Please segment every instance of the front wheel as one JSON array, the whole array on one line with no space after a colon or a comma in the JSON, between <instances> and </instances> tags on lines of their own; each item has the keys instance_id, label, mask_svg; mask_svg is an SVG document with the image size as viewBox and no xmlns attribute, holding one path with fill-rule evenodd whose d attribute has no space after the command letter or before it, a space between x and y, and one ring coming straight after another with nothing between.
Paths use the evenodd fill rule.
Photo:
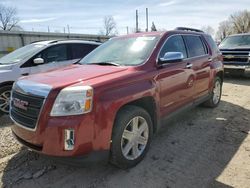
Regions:
<instances>
[{"instance_id":1,"label":"front wheel","mask_svg":"<svg viewBox=\"0 0 250 188\"><path fill-rule=\"evenodd\" d=\"M9 112L9 104L11 92L12 86L8 85L9 86L4 86L0 88L0 116L4 114L8 114Z\"/></svg>"},{"instance_id":2,"label":"front wheel","mask_svg":"<svg viewBox=\"0 0 250 188\"><path fill-rule=\"evenodd\" d=\"M135 106L126 106L122 109L121 109L117 115L114 126L112 135L111 156L111 160L110 158L111 163L118 167L125 169L130 168L134 166L140 162L144 157L148 150L151 140L153 132L153 127L150 115L142 108Z\"/></svg>"},{"instance_id":3,"label":"front wheel","mask_svg":"<svg viewBox=\"0 0 250 188\"><path fill-rule=\"evenodd\" d=\"M220 77L216 77L214 81L214 84L213 89L211 95L211 96L204 104L205 106L213 108L218 106L220 102L222 93L222 81Z\"/></svg>"}]
</instances>

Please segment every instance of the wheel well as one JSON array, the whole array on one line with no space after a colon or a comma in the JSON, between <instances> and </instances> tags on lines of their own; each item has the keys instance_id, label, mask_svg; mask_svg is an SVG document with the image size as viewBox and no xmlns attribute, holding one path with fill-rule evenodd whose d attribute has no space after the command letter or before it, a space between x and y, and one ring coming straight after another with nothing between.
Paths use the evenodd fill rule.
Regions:
<instances>
[{"instance_id":1,"label":"wheel well","mask_svg":"<svg viewBox=\"0 0 250 188\"><path fill-rule=\"evenodd\" d=\"M0 87L11 85L11 87L14 83L14 81L10 81L6 82L0 83Z\"/></svg>"},{"instance_id":2,"label":"wheel well","mask_svg":"<svg viewBox=\"0 0 250 188\"><path fill-rule=\"evenodd\" d=\"M216 73L216 76L220 77L220 78L223 84L224 76L224 75L223 71L219 71L221 72Z\"/></svg>"},{"instance_id":3,"label":"wheel well","mask_svg":"<svg viewBox=\"0 0 250 188\"><path fill-rule=\"evenodd\" d=\"M157 130L157 118L156 105L155 101L153 97L145 97L138 99L134 101L130 102L126 104L120 108L121 110L124 106L131 105L132 105L140 107L144 109L148 112L151 117L153 125L153 132L155 133Z\"/></svg>"}]
</instances>

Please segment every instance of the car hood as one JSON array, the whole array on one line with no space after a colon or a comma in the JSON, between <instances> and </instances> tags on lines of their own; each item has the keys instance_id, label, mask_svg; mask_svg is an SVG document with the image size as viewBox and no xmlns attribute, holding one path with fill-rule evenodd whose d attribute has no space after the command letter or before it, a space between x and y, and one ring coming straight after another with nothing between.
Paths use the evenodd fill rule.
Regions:
<instances>
[{"instance_id":1,"label":"car hood","mask_svg":"<svg viewBox=\"0 0 250 188\"><path fill-rule=\"evenodd\" d=\"M5 65L6 64L0 64L0 72L8 70L11 70L13 66L13 64L9 64Z\"/></svg>"},{"instance_id":2,"label":"car hood","mask_svg":"<svg viewBox=\"0 0 250 188\"><path fill-rule=\"evenodd\" d=\"M107 66L93 65L72 65L67 67L60 69L44 73L37 74L26 77L25 77L21 80L25 80L43 84L49 85L53 88L61 87L70 85L75 84L81 82L88 81L95 78L102 78L103 80L103 77L108 75L118 73L126 70L128 68L124 67Z\"/></svg>"}]
</instances>

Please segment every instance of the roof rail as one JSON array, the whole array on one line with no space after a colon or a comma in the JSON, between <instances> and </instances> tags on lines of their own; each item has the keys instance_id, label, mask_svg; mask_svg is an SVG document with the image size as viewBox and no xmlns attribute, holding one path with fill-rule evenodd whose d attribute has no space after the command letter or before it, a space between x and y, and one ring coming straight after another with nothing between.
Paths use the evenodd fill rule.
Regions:
<instances>
[{"instance_id":1,"label":"roof rail","mask_svg":"<svg viewBox=\"0 0 250 188\"><path fill-rule=\"evenodd\" d=\"M174 29L176 30L189 31L197 32L204 33L204 31L197 29L185 27L178 27Z\"/></svg>"},{"instance_id":2,"label":"roof rail","mask_svg":"<svg viewBox=\"0 0 250 188\"><path fill-rule=\"evenodd\" d=\"M37 41L33 41L29 44L37 43L38 42L42 42L47 41L49 40L35 40ZM50 43L55 43L59 41L57 40L52 40L48 43L52 44Z\"/></svg>"}]
</instances>

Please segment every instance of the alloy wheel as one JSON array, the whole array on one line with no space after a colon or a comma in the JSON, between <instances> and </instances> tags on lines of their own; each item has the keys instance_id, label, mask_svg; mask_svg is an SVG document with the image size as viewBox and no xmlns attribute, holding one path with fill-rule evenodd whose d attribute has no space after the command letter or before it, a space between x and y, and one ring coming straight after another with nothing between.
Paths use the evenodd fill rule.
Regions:
<instances>
[{"instance_id":1,"label":"alloy wheel","mask_svg":"<svg viewBox=\"0 0 250 188\"><path fill-rule=\"evenodd\" d=\"M0 94L0 110L5 113L8 113L9 111L9 103L10 99L11 91L7 90L9 91L4 91L4 92Z\"/></svg>"},{"instance_id":2,"label":"alloy wheel","mask_svg":"<svg viewBox=\"0 0 250 188\"><path fill-rule=\"evenodd\" d=\"M134 160L141 156L147 145L148 141L149 133L149 129L147 121L142 117L141 116L137 116L132 119L129 122L126 126L123 133L121 143L121 147L123 155L126 159L130 160Z\"/></svg>"},{"instance_id":3,"label":"alloy wheel","mask_svg":"<svg viewBox=\"0 0 250 188\"><path fill-rule=\"evenodd\" d=\"M220 101L221 93L221 84L219 80L216 80L215 85L213 91L213 100L214 104L216 104Z\"/></svg>"}]
</instances>

